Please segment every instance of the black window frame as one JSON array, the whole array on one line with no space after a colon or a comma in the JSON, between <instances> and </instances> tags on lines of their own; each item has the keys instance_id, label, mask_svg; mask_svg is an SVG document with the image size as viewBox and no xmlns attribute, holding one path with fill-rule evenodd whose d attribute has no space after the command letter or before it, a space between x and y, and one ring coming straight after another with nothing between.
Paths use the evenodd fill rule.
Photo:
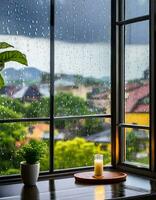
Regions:
<instances>
[{"instance_id":1,"label":"black window frame","mask_svg":"<svg viewBox=\"0 0 156 200\"><path fill-rule=\"evenodd\" d=\"M66 169L62 169L56 170L54 168L54 125L56 120L60 120L81 119L101 118L105 119L106 118L111 119L111 114L98 114L88 115L68 116L54 116L54 72L55 58L54 53L55 49L54 46L55 40L54 36L55 18L55 0L50 0L50 116L48 117L40 118L42 117L36 118L29 118L9 119L0 119L0 124L5 123L13 123L20 122L18 123L27 122L49 122L50 131L49 136L50 146L49 151L50 157L49 170L45 172L41 172L40 175L41 178L58 175L74 173L75 171L84 170L88 170L93 168L92 166L84 167L78 167ZM0 183L8 182L12 181L16 181L20 180L20 175L18 174L16 175L5 175L0 176Z\"/></svg>"},{"instance_id":2,"label":"black window frame","mask_svg":"<svg viewBox=\"0 0 156 200\"><path fill-rule=\"evenodd\" d=\"M43 121L50 122L50 155L54 155L54 139L53 135L54 131L53 129L55 120L60 120L92 118L111 118L111 166L110 168L123 170L131 172L138 174L156 177L156 116L155 99L156 71L155 69L156 65L156 60L155 56L156 52L156 29L153 28L156 27L156 0L149 0L149 11L150 11L149 15L138 17L132 19L122 20L124 4L124 0L111 0L111 114L93 115L75 116L55 117L54 114L54 38L55 8L55 0L51 0L50 7L51 14L50 18L50 30L51 34L50 39L50 53L51 57L50 66L50 118L40 118L18 119L8 119L4 120L0 119L0 123L31 122L35 122ZM139 126L120 123L124 117L120 114L123 109L123 105L121 102L124 100L121 88L123 87L123 79L121 78L123 73L123 55L124 55L122 45L123 47L123 31L121 27L126 24L143 21L148 19L150 23L150 92L150 126ZM148 169L142 168L135 166L128 165L122 162L122 155L123 139L121 136L121 127L131 127L145 129L150 131L150 168ZM54 163L53 156L50 156L50 170L47 172L43 172L40 174L40 178L44 178L59 175L66 175L72 174L77 171L93 169L93 167L86 167L70 169L62 170L54 170ZM8 176L0 176L0 182L20 181L20 175L10 175Z\"/></svg>"},{"instance_id":3,"label":"black window frame","mask_svg":"<svg viewBox=\"0 0 156 200\"><path fill-rule=\"evenodd\" d=\"M128 19L125 19L125 0L121 0L119 7L119 17L117 22L116 20L116 25L119 26L119 38L118 36L119 44L119 72L119 81L120 79L119 88L119 106L120 110L119 123L120 140L121 150L122 150L119 155L120 155L120 163L132 166L131 165L124 162L125 156L125 141L126 141L125 137L124 128L132 128L145 130L149 130L150 128L150 123L149 126L131 124L127 124L125 121L125 66L125 45L126 47L125 40L125 30L126 26L127 26L139 23L140 22L150 21L150 14L148 15L141 16ZM149 110L149 117L151 116ZM149 6L150 8L150 3Z\"/></svg>"},{"instance_id":4,"label":"black window frame","mask_svg":"<svg viewBox=\"0 0 156 200\"><path fill-rule=\"evenodd\" d=\"M156 124L155 113L156 115L155 106L155 88L156 82L155 77L155 70L156 62L155 58L156 48L156 44L155 40L156 36L156 31L154 27L156 26L156 2L153 0L149 0L149 15L145 15L124 20L125 12L125 0L116 0L118 1L113 1L114 5L115 18L113 21L114 31L115 31L112 41L116 40L116 46L112 50L116 56L116 62L114 65L118 73L116 79L116 94L117 92L116 99L117 109L119 113L112 125L113 126L117 124L116 138L117 144L117 151L118 156L116 158L116 168L131 172L138 174L145 175L153 177L156 177L156 131ZM122 123L124 122L124 83L124 72L125 68L124 63L124 51L125 43L124 45L125 38L125 34L124 27L127 25L140 22L146 21L149 20L149 65L150 77L149 81L150 91L150 112L149 110L150 121L149 126L138 125ZM124 149L125 141L124 134L122 130L124 128L134 128L148 130L149 132L149 152L150 156L149 161L149 169L145 168L146 167L135 166L124 162ZM114 114L112 112L112 117ZM114 85L115 88L115 82Z\"/></svg>"}]
</instances>

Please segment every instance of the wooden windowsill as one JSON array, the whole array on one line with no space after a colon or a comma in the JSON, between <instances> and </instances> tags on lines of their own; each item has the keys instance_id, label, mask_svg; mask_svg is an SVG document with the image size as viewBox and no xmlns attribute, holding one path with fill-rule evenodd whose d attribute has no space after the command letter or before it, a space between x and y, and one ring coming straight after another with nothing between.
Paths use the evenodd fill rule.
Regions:
<instances>
[{"instance_id":1,"label":"wooden windowsill","mask_svg":"<svg viewBox=\"0 0 156 200\"><path fill-rule=\"evenodd\" d=\"M127 181L115 184L101 185L87 185L75 183L75 179L71 176L67 177L52 178L44 180L38 181L37 186L35 187L26 187L21 183L1 185L0 188L0 199L11 200L27 200L25 199L32 200L61 200L69 199L79 200L77 199L86 200L93 200L116 199L131 199L135 200L136 199L156 199L156 181L154 180L142 177L136 175L128 174Z\"/></svg>"}]
</instances>

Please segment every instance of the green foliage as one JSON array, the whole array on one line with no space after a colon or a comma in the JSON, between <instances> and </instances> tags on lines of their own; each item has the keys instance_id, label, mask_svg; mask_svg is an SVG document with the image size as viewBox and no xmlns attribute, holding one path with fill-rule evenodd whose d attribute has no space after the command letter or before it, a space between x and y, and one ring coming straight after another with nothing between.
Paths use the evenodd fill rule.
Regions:
<instances>
[{"instance_id":1,"label":"green foliage","mask_svg":"<svg viewBox=\"0 0 156 200\"><path fill-rule=\"evenodd\" d=\"M6 137L6 133L2 132L0 132L0 145L1 149L0 147L2 154L1 152L0 161L0 171L7 170L9 168L13 168L16 160L15 158L16 158L15 152L16 150L15 142L16 144L16 139L15 139L11 136L10 135Z\"/></svg>"},{"instance_id":2,"label":"green foliage","mask_svg":"<svg viewBox=\"0 0 156 200\"><path fill-rule=\"evenodd\" d=\"M6 134L4 136L5 138L10 137L14 137L12 138L18 141L23 139L26 133L24 125L20 123L3 123L2 125L1 123L0 130L1 131ZM4 139L2 138L1 138L2 140Z\"/></svg>"},{"instance_id":3,"label":"green foliage","mask_svg":"<svg viewBox=\"0 0 156 200\"><path fill-rule=\"evenodd\" d=\"M20 173L20 170L18 169L13 168L3 171L0 172L1 175L5 174L5 175L18 174Z\"/></svg>"},{"instance_id":4,"label":"green foliage","mask_svg":"<svg viewBox=\"0 0 156 200\"><path fill-rule=\"evenodd\" d=\"M0 118L3 119L18 118L22 116L22 115L18 113L19 114L16 113L12 110L6 107L0 105Z\"/></svg>"},{"instance_id":5,"label":"green foliage","mask_svg":"<svg viewBox=\"0 0 156 200\"><path fill-rule=\"evenodd\" d=\"M9 174L13 172L11 171L10 173L11 168L15 168L13 167L16 166L15 152L16 150L16 142L22 139L25 134L25 130L23 125L22 125L18 123L11 124L13 123L6 124L8 123L2 123L0 127L0 144L1 150L0 163L1 163L0 167L0 171L5 171L5 174ZM21 108L20 104L16 100L12 100L8 98L4 98L0 97L0 119L5 119L18 118L22 117L22 109L20 114L19 110ZM12 51L4 51L0 53L0 71L2 71L5 66L6 61L7 62L14 61L22 64L27 65L27 60L25 55L18 51L14 50ZM13 48L13 46L5 42L0 42L0 49ZM4 85L4 81L2 76L0 73L0 87L1 89Z\"/></svg>"},{"instance_id":6,"label":"green foliage","mask_svg":"<svg viewBox=\"0 0 156 200\"><path fill-rule=\"evenodd\" d=\"M70 93L66 93L60 92L55 95L55 106L54 104L55 111L55 115L59 116L63 116L78 115L83 115L88 114L90 113L88 107L87 103L82 98L75 96L74 95Z\"/></svg>"},{"instance_id":7,"label":"green foliage","mask_svg":"<svg viewBox=\"0 0 156 200\"><path fill-rule=\"evenodd\" d=\"M27 161L25 162L29 164L34 164L39 161L40 161L41 157L42 158L46 151L47 147L46 143L39 141L31 140L33 141L31 141L27 144L23 145L18 151L17 153L18 157L22 157L20 158L25 160L23 161Z\"/></svg>"},{"instance_id":8,"label":"green foliage","mask_svg":"<svg viewBox=\"0 0 156 200\"><path fill-rule=\"evenodd\" d=\"M24 137L26 133L24 125L20 123L1 123L0 128L0 149L1 153L0 160L0 171L5 170L6 170L9 168L14 168L17 166L16 151L16 142L22 140L23 140ZM1 118L3 118L5 114L5 118L10 117L8 118L12 118L17 117L17 114L13 111L8 109L1 106L0 107L0 111L1 109L0 115L1 113Z\"/></svg>"},{"instance_id":9,"label":"green foliage","mask_svg":"<svg viewBox=\"0 0 156 200\"><path fill-rule=\"evenodd\" d=\"M11 62L9 61L14 61L24 65L28 65L27 61L26 56L19 51L15 50L11 50L13 51L7 51L0 53L0 60L2 63Z\"/></svg>"},{"instance_id":10,"label":"green foliage","mask_svg":"<svg viewBox=\"0 0 156 200\"><path fill-rule=\"evenodd\" d=\"M91 142L87 142L85 139L76 137L75 139L66 141L60 141L56 142L54 150L54 161L55 169L62 169L76 167L88 166L92 166L93 164L93 158L94 154L99 153L104 155L104 163L107 164L110 162L110 152L102 150L102 149L101 145L96 146L95 144Z\"/></svg>"},{"instance_id":11,"label":"green foliage","mask_svg":"<svg viewBox=\"0 0 156 200\"><path fill-rule=\"evenodd\" d=\"M103 119L97 118L90 118L92 119L87 119L86 118L85 123L82 130L81 131L83 135L87 135L95 133L102 131L103 131L104 121Z\"/></svg>"},{"instance_id":12,"label":"green foliage","mask_svg":"<svg viewBox=\"0 0 156 200\"><path fill-rule=\"evenodd\" d=\"M2 71L5 66L6 61L7 62L14 61L24 65L28 65L27 59L26 56L19 51L15 50L10 50L12 51L4 51L0 53L0 71ZM10 47L14 48L13 46L5 42L0 42L0 49L5 49ZM0 87L1 89L4 85L4 81L2 76L0 73Z\"/></svg>"},{"instance_id":13,"label":"green foliage","mask_svg":"<svg viewBox=\"0 0 156 200\"><path fill-rule=\"evenodd\" d=\"M17 117L21 117L22 114L26 112L26 108L25 108L24 104L17 99L15 99L8 97L4 97L0 96L0 105L2 105L2 106L11 110L15 112L18 116L14 116L14 118ZM4 119L4 116L0 116L3 117Z\"/></svg>"},{"instance_id":14,"label":"green foliage","mask_svg":"<svg viewBox=\"0 0 156 200\"><path fill-rule=\"evenodd\" d=\"M4 80L1 74L0 75L0 87L1 89L4 85ZM3 64L1 67L1 62L0 64L0 68L3 67Z\"/></svg>"},{"instance_id":15,"label":"green foliage","mask_svg":"<svg viewBox=\"0 0 156 200\"><path fill-rule=\"evenodd\" d=\"M0 49L11 48L9 47L15 48L13 46L5 42L0 42Z\"/></svg>"},{"instance_id":16,"label":"green foliage","mask_svg":"<svg viewBox=\"0 0 156 200\"><path fill-rule=\"evenodd\" d=\"M102 145L96 145L92 142L88 142L81 138L77 138L67 141L60 141L55 143L55 169L61 169L65 168L85 166L94 164L92 158L95 153L102 153L104 157L105 164L110 162L110 152L102 150ZM19 167L19 163L22 159L16 156L16 149L18 148L17 143L22 144L22 142L26 140L27 129L28 123L2 123L0 127L0 143L1 149L0 164L1 162L0 168L1 174L7 174L18 173ZM0 119L6 119L28 117L49 117L49 112L50 102L49 98L42 98L41 100L28 103L23 103L18 100L7 97L0 97ZM92 114L86 102L82 98L73 96L72 94L61 93L57 93L55 97L55 115L75 115ZM103 120L94 118L96 119L84 120L77 120L55 121L55 126L66 130L72 133L73 137L77 135L81 136L86 135L99 131L103 129ZM36 142L36 148L32 152L31 144L27 144L26 156L28 163L37 162L40 158L41 170L45 170L49 169L49 151L47 147L43 149L45 154L39 155L37 150L42 142Z\"/></svg>"},{"instance_id":17,"label":"green foliage","mask_svg":"<svg viewBox=\"0 0 156 200\"><path fill-rule=\"evenodd\" d=\"M43 171L48 171L50 166L50 161L49 148L49 141L46 141L47 146L48 148L45 149L45 152L40 161L40 170Z\"/></svg>"},{"instance_id":18,"label":"green foliage","mask_svg":"<svg viewBox=\"0 0 156 200\"><path fill-rule=\"evenodd\" d=\"M136 136L135 132L131 131L132 132L127 132L126 135L126 158L128 161L132 161L136 160L136 155L138 151L139 153L139 148L137 136Z\"/></svg>"},{"instance_id":19,"label":"green foliage","mask_svg":"<svg viewBox=\"0 0 156 200\"><path fill-rule=\"evenodd\" d=\"M25 134L25 128L23 124L19 123L2 123L0 126L0 131L1 141L5 140L8 137L12 137L18 141L18 140L23 139L23 137ZM21 114L18 114L16 113L12 110L3 106L0 106L0 118L2 119L6 119L17 118L21 117ZM1 134L4 134L2 138Z\"/></svg>"},{"instance_id":20,"label":"green foliage","mask_svg":"<svg viewBox=\"0 0 156 200\"><path fill-rule=\"evenodd\" d=\"M55 95L55 106L54 104L55 111L55 115L58 116L62 116L79 115L83 115L92 114L92 111L90 110L88 105L85 100L79 97L73 95L69 93L65 93L61 92ZM74 134L83 136L91 134L96 133L103 130L103 120L95 118L91 118L93 119L87 119L82 122L79 120L56 120L55 123L55 127L59 129L65 129Z\"/></svg>"},{"instance_id":21,"label":"green foliage","mask_svg":"<svg viewBox=\"0 0 156 200\"><path fill-rule=\"evenodd\" d=\"M25 117L30 117L28 118L33 117L31 118L36 117L49 117L50 113L50 99L48 98L43 98L39 100L33 102L27 106L26 111L24 114L25 114Z\"/></svg>"}]
</instances>

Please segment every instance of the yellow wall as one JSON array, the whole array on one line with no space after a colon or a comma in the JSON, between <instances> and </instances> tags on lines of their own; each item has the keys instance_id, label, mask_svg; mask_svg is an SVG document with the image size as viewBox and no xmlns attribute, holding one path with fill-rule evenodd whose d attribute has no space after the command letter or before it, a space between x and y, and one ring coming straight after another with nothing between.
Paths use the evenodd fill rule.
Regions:
<instances>
[{"instance_id":1,"label":"yellow wall","mask_svg":"<svg viewBox=\"0 0 156 200\"><path fill-rule=\"evenodd\" d=\"M128 113L126 114L126 118L125 122L129 124L136 123L138 125L142 125L149 126L149 113Z\"/></svg>"},{"instance_id":2,"label":"yellow wall","mask_svg":"<svg viewBox=\"0 0 156 200\"><path fill-rule=\"evenodd\" d=\"M149 114L147 113L127 113L126 116L125 122L128 124L136 123L138 125L142 125L149 126ZM109 123L111 123L111 120L109 118L105 118L104 121L104 122ZM131 130L130 128L129 130Z\"/></svg>"}]
</instances>

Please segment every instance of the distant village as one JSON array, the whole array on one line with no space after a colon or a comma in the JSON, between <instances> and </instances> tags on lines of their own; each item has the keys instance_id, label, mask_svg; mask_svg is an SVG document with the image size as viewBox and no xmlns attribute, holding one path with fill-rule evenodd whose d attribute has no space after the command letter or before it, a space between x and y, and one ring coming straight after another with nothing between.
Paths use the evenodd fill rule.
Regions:
<instances>
[{"instance_id":1,"label":"distant village","mask_svg":"<svg viewBox=\"0 0 156 200\"><path fill-rule=\"evenodd\" d=\"M55 94L58 92L71 93L75 96L79 96L85 100L91 108L95 108L100 113L111 113L110 107L111 97L111 86L110 79L106 77L98 79L91 77L84 77L79 75L59 74L55 74L54 79ZM10 70L4 72L4 77L7 83L5 87L0 90L0 94L14 99L18 99L23 102L30 102L38 100L44 97L50 97L50 75L47 73L39 72L39 70L34 68L27 70L27 77L23 77L24 73L16 75L17 79L10 77ZM125 86L125 99L126 123L132 123L137 124L137 119L143 120L142 124L147 125L149 118L148 114L149 110L149 71L145 70L141 79L138 80L128 81ZM95 133L91 135L84 138L88 141L91 141L97 143L101 143L105 144L106 149L111 143L111 126L109 122L104 123L103 131ZM33 127L29 127L29 132L28 137L38 139L49 139L49 125L45 124L39 124ZM135 130L138 140L146 141L149 136L142 130ZM59 133L54 136L56 141L59 140L65 140L65 136L66 132L62 132L62 129ZM19 82L18 78L22 76L20 80L26 80ZM20 72L16 70L18 73Z\"/></svg>"}]
</instances>

